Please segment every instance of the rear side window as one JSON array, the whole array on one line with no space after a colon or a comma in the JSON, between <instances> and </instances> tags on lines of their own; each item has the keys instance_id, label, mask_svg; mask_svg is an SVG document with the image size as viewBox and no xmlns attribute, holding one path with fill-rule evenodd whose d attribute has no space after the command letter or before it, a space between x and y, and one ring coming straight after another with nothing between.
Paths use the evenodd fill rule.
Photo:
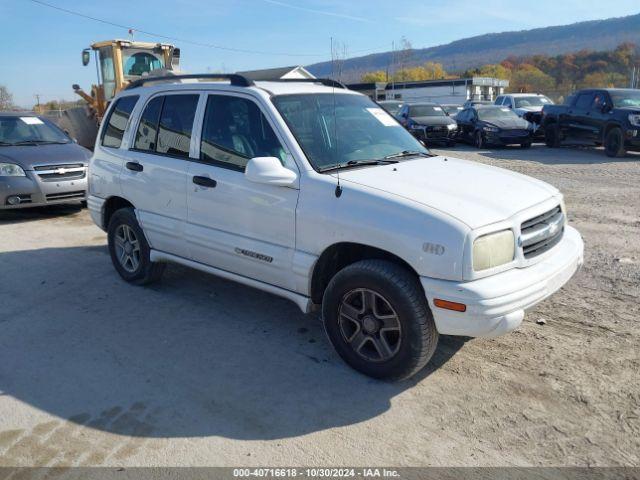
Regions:
<instances>
[{"instance_id":1,"label":"rear side window","mask_svg":"<svg viewBox=\"0 0 640 480\"><path fill-rule=\"evenodd\" d=\"M586 109L590 108L593 96L593 94L589 93L585 93L587 94L580 94L577 99L575 104L576 108Z\"/></svg>"},{"instance_id":2,"label":"rear side window","mask_svg":"<svg viewBox=\"0 0 640 480\"><path fill-rule=\"evenodd\" d=\"M103 146L113 148L119 148L121 145L125 129L134 107L138 100L139 96L127 96L119 99L111 110L103 132L102 143Z\"/></svg>"},{"instance_id":3,"label":"rear side window","mask_svg":"<svg viewBox=\"0 0 640 480\"><path fill-rule=\"evenodd\" d=\"M208 99L204 118L201 148L201 160L231 169L244 170L249 159L256 157L276 157L285 162L285 152L271 127L257 105L251 100L232 96L210 95Z\"/></svg>"},{"instance_id":4,"label":"rear side window","mask_svg":"<svg viewBox=\"0 0 640 480\"><path fill-rule=\"evenodd\" d=\"M155 151L156 147L158 132L158 126L163 103L165 96L160 96L152 99L147 105L141 116L137 131L134 145L134 149L144 151Z\"/></svg>"},{"instance_id":5,"label":"rear side window","mask_svg":"<svg viewBox=\"0 0 640 480\"><path fill-rule=\"evenodd\" d=\"M178 157L188 158L189 154L191 137L196 110L199 98L198 94L190 95L169 95L165 96L159 123L156 146L156 152Z\"/></svg>"}]
</instances>

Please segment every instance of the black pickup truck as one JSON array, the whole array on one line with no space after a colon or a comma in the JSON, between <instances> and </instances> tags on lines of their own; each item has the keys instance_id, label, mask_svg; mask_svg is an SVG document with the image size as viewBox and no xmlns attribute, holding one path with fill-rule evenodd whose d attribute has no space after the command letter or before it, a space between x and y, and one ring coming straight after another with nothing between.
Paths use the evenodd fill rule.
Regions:
<instances>
[{"instance_id":1,"label":"black pickup truck","mask_svg":"<svg viewBox=\"0 0 640 480\"><path fill-rule=\"evenodd\" d=\"M640 151L640 89L585 89L577 92L568 98L568 103L564 105L545 105L542 111L542 124L544 128L546 145L550 147L559 147L562 142L599 145L604 145L606 154L611 157L620 157L625 155L628 150Z\"/></svg>"}]
</instances>

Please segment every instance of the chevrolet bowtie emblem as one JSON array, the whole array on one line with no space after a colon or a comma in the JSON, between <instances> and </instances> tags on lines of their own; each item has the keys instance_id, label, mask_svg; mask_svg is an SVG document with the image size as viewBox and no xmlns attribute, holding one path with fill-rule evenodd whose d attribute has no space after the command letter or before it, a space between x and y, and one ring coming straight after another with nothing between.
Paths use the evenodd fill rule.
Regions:
<instances>
[{"instance_id":1,"label":"chevrolet bowtie emblem","mask_svg":"<svg viewBox=\"0 0 640 480\"><path fill-rule=\"evenodd\" d=\"M68 172L67 171L65 168L58 168L56 171L57 174L62 175Z\"/></svg>"}]
</instances>

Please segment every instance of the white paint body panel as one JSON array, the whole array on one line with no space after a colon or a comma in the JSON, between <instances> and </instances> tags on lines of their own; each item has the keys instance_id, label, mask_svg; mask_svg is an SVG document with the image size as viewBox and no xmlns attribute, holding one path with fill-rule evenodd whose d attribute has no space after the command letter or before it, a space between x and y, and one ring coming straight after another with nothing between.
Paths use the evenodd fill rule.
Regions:
<instances>
[{"instance_id":1,"label":"white paint body panel","mask_svg":"<svg viewBox=\"0 0 640 480\"><path fill-rule=\"evenodd\" d=\"M152 247L154 260L173 261L228 278L292 299L306 312L310 307L311 280L316 262L326 249L338 243L355 243L382 249L404 260L418 273L441 333L476 336L501 334L520 324L524 310L546 297L567 281L582 261L582 241L578 233L570 227L561 243L535 259L525 260L520 254L509 264L480 273L471 268L472 243L478 236L508 228L519 234L520 223L560 204L563 196L549 184L508 171L463 160L441 157L421 158L396 164L344 170L340 172L342 195L336 198L337 174L317 174L271 101L271 95L305 93L360 94L313 84L297 83L259 82L257 87L235 87L222 83L166 84L126 91L118 95L141 95L119 149L102 148L98 141L90 166L91 181L89 203L92 218L102 227L105 201L118 196L132 202ZM278 136L286 154L285 166L297 174L295 185L285 187L249 181L242 172L198 161L203 108L208 93L243 96L256 102ZM189 159L175 160L128 151L145 100L158 93L188 92L196 90L202 94L194 126ZM446 299L468 301L470 308L463 314L439 310L432 304L436 295L447 295ZM217 186L207 188L192 184L192 176L206 176L216 180ZM124 169L125 161L144 161L145 171L134 173Z\"/></svg>"}]
</instances>

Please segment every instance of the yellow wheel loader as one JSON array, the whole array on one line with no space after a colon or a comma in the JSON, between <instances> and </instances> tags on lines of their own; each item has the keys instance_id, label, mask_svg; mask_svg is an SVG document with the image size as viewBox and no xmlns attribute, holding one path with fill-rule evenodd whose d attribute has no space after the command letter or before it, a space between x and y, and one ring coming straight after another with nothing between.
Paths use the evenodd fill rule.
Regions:
<instances>
[{"instance_id":1,"label":"yellow wheel loader","mask_svg":"<svg viewBox=\"0 0 640 480\"><path fill-rule=\"evenodd\" d=\"M179 48L169 44L130 41L125 40L108 40L95 43L82 51L82 62L85 67L90 63L92 50L95 58L97 77L97 82L88 94L77 85L73 85L73 91L86 101L88 105L64 110L53 120L80 144L93 150L99 125L111 99L131 82L147 76L164 76L178 72L180 53Z\"/></svg>"}]
</instances>

